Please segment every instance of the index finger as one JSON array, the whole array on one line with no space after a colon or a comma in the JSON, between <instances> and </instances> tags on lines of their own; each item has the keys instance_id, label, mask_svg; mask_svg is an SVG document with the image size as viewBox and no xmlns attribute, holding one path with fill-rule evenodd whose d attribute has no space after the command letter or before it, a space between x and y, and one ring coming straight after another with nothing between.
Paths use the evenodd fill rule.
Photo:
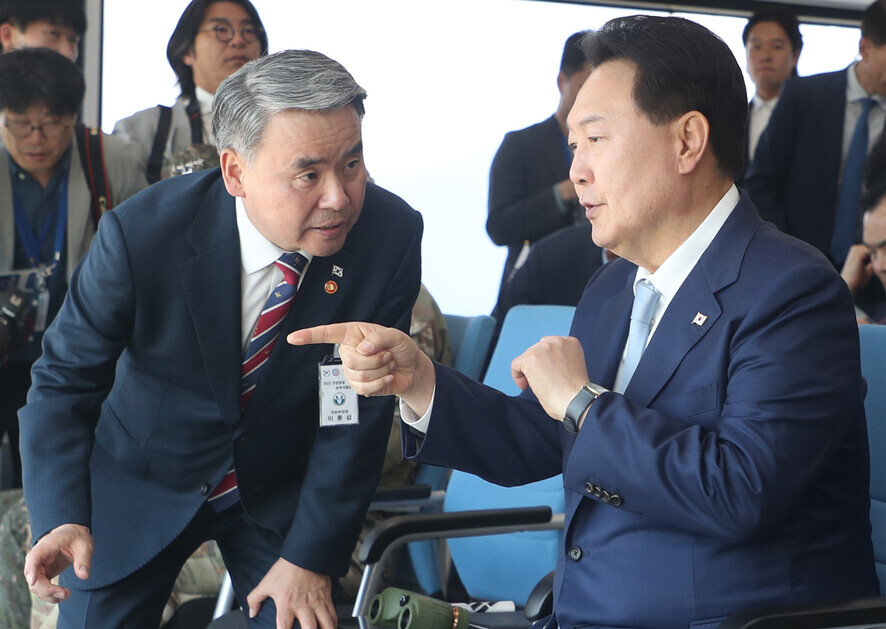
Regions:
<instances>
[{"instance_id":1,"label":"index finger","mask_svg":"<svg viewBox=\"0 0 886 629\"><path fill-rule=\"evenodd\" d=\"M348 344L357 345L363 339L363 335L357 323L337 323L302 329L291 333L287 336L287 340L290 344L295 345L321 344L328 343L343 343L347 339ZM353 338L355 332L360 336Z\"/></svg>"}]
</instances>

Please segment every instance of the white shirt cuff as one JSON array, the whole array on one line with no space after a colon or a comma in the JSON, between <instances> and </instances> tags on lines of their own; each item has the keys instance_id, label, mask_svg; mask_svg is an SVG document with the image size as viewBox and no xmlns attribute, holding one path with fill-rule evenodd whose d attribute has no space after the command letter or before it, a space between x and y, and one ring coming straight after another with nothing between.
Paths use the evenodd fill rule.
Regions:
<instances>
[{"instance_id":1,"label":"white shirt cuff","mask_svg":"<svg viewBox=\"0 0 886 629\"><path fill-rule=\"evenodd\" d=\"M413 429L426 434L429 421L432 411L436 391L435 387L426 413L419 418L411 408L401 398L399 401L400 412L402 421Z\"/></svg>"}]
</instances>

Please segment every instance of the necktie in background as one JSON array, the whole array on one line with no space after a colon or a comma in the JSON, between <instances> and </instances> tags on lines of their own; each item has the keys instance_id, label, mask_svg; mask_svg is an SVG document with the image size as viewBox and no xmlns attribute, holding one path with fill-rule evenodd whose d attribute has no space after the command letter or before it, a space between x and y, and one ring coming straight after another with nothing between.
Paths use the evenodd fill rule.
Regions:
<instances>
[{"instance_id":1,"label":"necktie in background","mask_svg":"<svg viewBox=\"0 0 886 629\"><path fill-rule=\"evenodd\" d=\"M633 303L629 333L623 368L615 384L613 390L620 393L624 392L636 368L645 349L649 335L653 316L660 294L648 280L644 279L636 284L636 294Z\"/></svg>"},{"instance_id":2,"label":"necktie in background","mask_svg":"<svg viewBox=\"0 0 886 629\"><path fill-rule=\"evenodd\" d=\"M861 105L862 111L853 133L844 164L842 179L835 216L835 220L830 249L831 257L839 268L845 260L849 249L855 243L857 228L858 205L861 194L863 165L868 151L869 134L868 115L876 101L870 98L863 98L858 101Z\"/></svg>"},{"instance_id":3,"label":"necktie in background","mask_svg":"<svg viewBox=\"0 0 886 629\"><path fill-rule=\"evenodd\" d=\"M274 264L283 272L283 279L273 290L265 303L246 351L242 365L241 412L245 410L270 354L279 335L284 321L296 294L299 278L307 263L307 259L299 253L285 253ZM237 503L239 499L235 470L231 468L207 499L215 510L219 512Z\"/></svg>"}]
</instances>

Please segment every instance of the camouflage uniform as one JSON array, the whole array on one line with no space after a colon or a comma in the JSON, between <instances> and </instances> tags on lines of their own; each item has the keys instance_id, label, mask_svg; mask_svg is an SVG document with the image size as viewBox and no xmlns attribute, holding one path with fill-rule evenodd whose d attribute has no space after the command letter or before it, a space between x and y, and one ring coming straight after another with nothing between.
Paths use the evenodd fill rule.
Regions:
<instances>
[{"instance_id":1,"label":"camouflage uniform","mask_svg":"<svg viewBox=\"0 0 886 629\"><path fill-rule=\"evenodd\" d=\"M29 620L30 598L28 587L23 574L25 553L21 549L26 549L30 535L30 528L21 488L0 492L0 626L4 629L27 629Z\"/></svg>"},{"instance_id":2,"label":"camouflage uniform","mask_svg":"<svg viewBox=\"0 0 886 629\"><path fill-rule=\"evenodd\" d=\"M449 335L444 316L426 288L422 285L412 312L410 335L420 349L437 362L448 365L452 363ZM401 445L399 404L395 404L394 419L387 450L380 485L384 487L392 487L410 484L415 476L416 462L403 460ZM377 524L394 514L378 511L371 511L366 514L356 548L352 554L348 573L339 580L344 594L348 599L353 599L356 595L362 575L363 567L357 559L360 544ZM382 582L387 583L391 580L390 572L396 562L396 555L390 565L386 567Z\"/></svg>"}]
</instances>

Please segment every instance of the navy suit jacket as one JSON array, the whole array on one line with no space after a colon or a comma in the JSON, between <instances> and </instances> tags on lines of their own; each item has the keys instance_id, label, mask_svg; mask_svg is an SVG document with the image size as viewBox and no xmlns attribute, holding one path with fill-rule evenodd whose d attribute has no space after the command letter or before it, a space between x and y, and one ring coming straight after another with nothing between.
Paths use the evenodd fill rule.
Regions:
<instances>
[{"instance_id":1,"label":"navy suit jacket","mask_svg":"<svg viewBox=\"0 0 886 629\"><path fill-rule=\"evenodd\" d=\"M555 117L552 116L544 121L523 129L507 133L493 160L489 181L488 215L486 227L489 236L496 245L509 247L502 282L507 278L526 240L534 242L558 229L573 224L573 216L561 213L552 189L553 185L568 178L570 165L565 149L563 134Z\"/></svg>"},{"instance_id":2,"label":"navy suit jacket","mask_svg":"<svg viewBox=\"0 0 886 629\"><path fill-rule=\"evenodd\" d=\"M313 258L248 407L241 416L241 261L234 200L226 191L219 170L157 183L103 217L91 248L74 275L67 300L45 339L43 357L35 364L27 406L20 413L25 492L35 540L61 523L72 522L90 526L96 543L90 576L83 587L96 588L117 581L146 563L183 531L234 459L243 507L252 519L275 534L283 558L317 573L343 575L381 469L392 418L392 398L360 399L360 425L318 429L318 363L333 351L330 345L294 347L284 342L287 332L319 324L365 319L407 330L420 279L421 217L401 199L369 183L362 213L338 254Z\"/></svg>"},{"instance_id":3,"label":"navy suit jacket","mask_svg":"<svg viewBox=\"0 0 886 629\"><path fill-rule=\"evenodd\" d=\"M768 124L761 136L753 160L744 178L745 188L764 219L771 221L783 231L811 244L828 255L833 231L839 188L847 82L847 69L805 77L792 77L787 80ZM871 133L880 133L872 128Z\"/></svg>"},{"instance_id":4,"label":"navy suit jacket","mask_svg":"<svg viewBox=\"0 0 886 629\"><path fill-rule=\"evenodd\" d=\"M713 628L726 615L749 606L844 599L877 595L869 518L869 458L863 404L865 385L860 373L858 333L848 289L825 258L812 249L762 222L752 204L744 196L667 308L624 394L605 392L594 402L577 437L547 416L529 393L513 399L438 366L433 414L424 441L404 430L405 452L427 462L454 466L506 485L521 484L563 473L565 500L565 545L559 558L555 588L555 614L560 627ZM571 332L583 344L590 381L611 388L627 338L635 265L616 259L594 275L576 311Z\"/></svg>"}]
</instances>

